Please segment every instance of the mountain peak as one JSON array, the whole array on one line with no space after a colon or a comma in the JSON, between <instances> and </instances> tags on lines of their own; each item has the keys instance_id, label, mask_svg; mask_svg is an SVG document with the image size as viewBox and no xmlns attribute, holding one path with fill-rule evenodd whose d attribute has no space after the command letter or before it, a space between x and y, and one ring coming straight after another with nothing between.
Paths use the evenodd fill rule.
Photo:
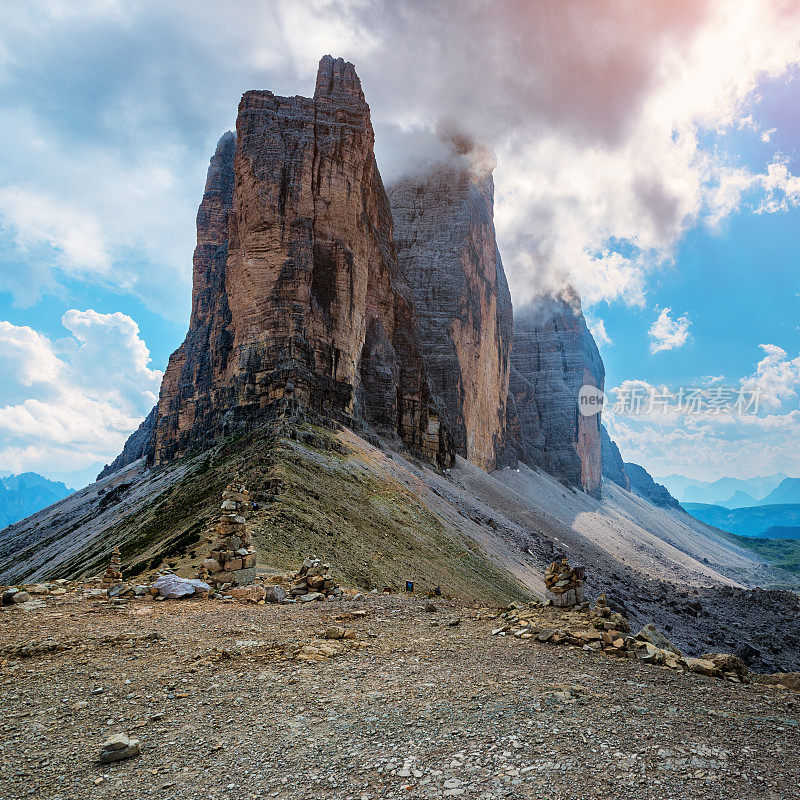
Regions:
<instances>
[{"instance_id":1,"label":"mountain peak","mask_svg":"<svg viewBox=\"0 0 800 800\"><path fill-rule=\"evenodd\" d=\"M335 58L330 55L325 55L320 59L316 81L314 100L338 98L343 95L356 98L361 101L365 100L360 81L353 64L341 58Z\"/></svg>"}]
</instances>

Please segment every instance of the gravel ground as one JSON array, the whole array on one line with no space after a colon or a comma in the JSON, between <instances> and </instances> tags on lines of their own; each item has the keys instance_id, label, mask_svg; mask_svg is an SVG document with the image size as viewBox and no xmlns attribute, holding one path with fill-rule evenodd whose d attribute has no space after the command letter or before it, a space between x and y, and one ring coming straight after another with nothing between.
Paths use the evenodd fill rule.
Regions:
<instances>
[{"instance_id":1,"label":"gravel ground","mask_svg":"<svg viewBox=\"0 0 800 800\"><path fill-rule=\"evenodd\" d=\"M147 598L117 607L67 596L29 613L14 609L0 615L0 680L4 705L0 731L0 798L161 798L312 798L368 800L383 798L645 798L800 799L800 695L773 686L737 685L565 647L491 635L494 613L436 600L437 612L425 612L423 598L371 595L361 601L265 606L199 600L155 602ZM332 658L302 661L286 657L327 625L354 630L361 645ZM103 740L122 731L141 740L141 756L107 765L96 762ZM23 658L8 655L7 647L52 639L68 649Z\"/></svg>"}]
</instances>

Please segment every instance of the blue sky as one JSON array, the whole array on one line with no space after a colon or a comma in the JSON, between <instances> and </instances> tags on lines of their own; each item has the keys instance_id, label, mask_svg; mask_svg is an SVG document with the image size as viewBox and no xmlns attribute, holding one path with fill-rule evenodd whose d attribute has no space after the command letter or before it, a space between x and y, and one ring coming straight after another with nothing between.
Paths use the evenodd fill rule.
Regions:
<instances>
[{"instance_id":1,"label":"blue sky","mask_svg":"<svg viewBox=\"0 0 800 800\"><path fill-rule=\"evenodd\" d=\"M369 0L238 0L223 7L208 1L32 0L5 10L0 44L0 332L0 472L37 471L75 485L86 483L118 450L153 404L168 356L183 338L188 320L194 221L209 158L221 133L233 126L239 97L248 88L268 88L280 94L311 94L318 58L327 51L355 62L372 109L379 165L386 182L438 154L438 129L455 127L495 146L497 234L516 306L522 306L538 293L576 286L606 362L607 389L691 385L759 387L766 401L756 418L688 419L672 413L634 418L607 408L605 418L626 459L641 462L655 474L684 473L700 479L800 471L798 392L800 388L799 278L800 186L797 144L800 131L800 9L766 0L612 3L579 0L543 15L540 4Z\"/></svg>"}]
</instances>

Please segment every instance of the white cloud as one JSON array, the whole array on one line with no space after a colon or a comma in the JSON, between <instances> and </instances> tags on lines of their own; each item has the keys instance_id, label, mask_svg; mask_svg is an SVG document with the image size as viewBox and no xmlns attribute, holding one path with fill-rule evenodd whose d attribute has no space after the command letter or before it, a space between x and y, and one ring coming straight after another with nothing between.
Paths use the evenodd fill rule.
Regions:
<instances>
[{"instance_id":1,"label":"white cloud","mask_svg":"<svg viewBox=\"0 0 800 800\"><path fill-rule=\"evenodd\" d=\"M592 334L598 346L609 346L613 344L613 341L606 331L604 320L600 318L595 317L591 314L586 314L586 320L587 326Z\"/></svg>"},{"instance_id":2,"label":"white cloud","mask_svg":"<svg viewBox=\"0 0 800 800\"><path fill-rule=\"evenodd\" d=\"M181 318L188 308L194 218L207 162L217 137L232 124L241 91L262 86L283 94L310 94L317 60L326 51L355 61L372 109L381 168L396 173L407 151L433 146L435 124L445 118L496 144L497 228L515 302L521 307L537 290L573 279L587 307L604 299L644 304L649 274L671 260L684 232L701 223L717 224L756 192L755 207L764 212L782 210L798 202L796 179L779 159L760 175L702 147L703 131L737 129L763 134L757 115L758 87L798 62L798 4L763 0L692 0L605 4L590 0L551 4L470 0L406 0L263 0L223 5L208 0L74 3L33 0L4 8L0 60L0 148L10 156L0 163L0 217L32 269L26 285L9 269L4 282L23 303L57 287L64 274L137 294L160 313Z\"/></svg>"},{"instance_id":3,"label":"white cloud","mask_svg":"<svg viewBox=\"0 0 800 800\"><path fill-rule=\"evenodd\" d=\"M651 340L650 345L650 352L654 354L658 352L679 348L687 342L690 336L691 322L688 315L684 314L674 320L671 316L671 307L666 307L661 310L658 317L651 326L648 332Z\"/></svg>"},{"instance_id":4,"label":"white cloud","mask_svg":"<svg viewBox=\"0 0 800 800\"><path fill-rule=\"evenodd\" d=\"M766 355L758 363L754 374L741 380L742 386L748 390L758 393L761 406L769 410L780 409L786 401L797 397L800 386L800 355L793 359L789 358L785 350L775 345L769 344L759 345Z\"/></svg>"},{"instance_id":5,"label":"white cloud","mask_svg":"<svg viewBox=\"0 0 800 800\"><path fill-rule=\"evenodd\" d=\"M65 312L62 322L71 335L54 342L31 328L0 321L0 364L8 377L0 399L0 469L11 472L29 470L50 472L56 469L65 472L107 462L120 451L125 440L154 404L163 374L149 367L149 352L134 321L123 313L104 314L73 309Z\"/></svg>"},{"instance_id":6,"label":"white cloud","mask_svg":"<svg viewBox=\"0 0 800 800\"><path fill-rule=\"evenodd\" d=\"M796 446L800 435L800 411L797 407L797 399L800 394L800 354L792 359L780 346L760 345L764 355L756 364L752 373L728 388L735 393L741 390L748 399L757 396L757 408L752 404L743 414L733 409L718 414L687 413L678 409L676 397L680 387L655 386L644 380L629 380L610 390L611 402L605 407L603 420L626 460L643 464L652 474L689 474L702 479L713 480L726 475L743 478L782 471L800 476L800 449ZM720 384L715 376L700 381L712 396ZM657 402L650 407L649 398L670 392L674 396L665 406ZM630 413L632 397L647 398L639 404L637 413Z\"/></svg>"}]
</instances>

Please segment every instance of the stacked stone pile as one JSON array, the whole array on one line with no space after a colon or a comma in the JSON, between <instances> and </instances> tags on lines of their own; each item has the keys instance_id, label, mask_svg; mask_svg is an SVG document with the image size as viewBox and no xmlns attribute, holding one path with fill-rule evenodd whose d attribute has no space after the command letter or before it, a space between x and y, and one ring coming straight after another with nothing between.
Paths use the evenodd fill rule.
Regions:
<instances>
[{"instance_id":1,"label":"stacked stone pile","mask_svg":"<svg viewBox=\"0 0 800 800\"><path fill-rule=\"evenodd\" d=\"M690 672L740 683L751 681L749 670L741 659L731 654L709 653L699 658L686 657L652 624L645 625L635 636L631 636L629 623L624 616L611 610L602 595L593 609L563 610L553 607L544 607L539 603L532 603L525 607L515 607L501 615L501 624L492 630L492 634L555 644L571 645L613 657L633 659L683 672Z\"/></svg>"},{"instance_id":2,"label":"stacked stone pile","mask_svg":"<svg viewBox=\"0 0 800 800\"><path fill-rule=\"evenodd\" d=\"M251 543L251 536L247 529L246 520L252 509L252 498L245 486L236 478L225 490L222 495L221 516L216 533L216 537L209 555L202 564L209 577L209 583L218 588L227 588L233 586L245 586L253 583L255 576L256 555Z\"/></svg>"},{"instance_id":3,"label":"stacked stone pile","mask_svg":"<svg viewBox=\"0 0 800 800\"><path fill-rule=\"evenodd\" d=\"M344 594L342 588L329 577L330 565L313 556L305 559L299 571L295 574L293 583L290 590L290 596L296 598L302 602L306 602L325 599L327 597L340 597Z\"/></svg>"},{"instance_id":4,"label":"stacked stone pile","mask_svg":"<svg viewBox=\"0 0 800 800\"><path fill-rule=\"evenodd\" d=\"M580 566L570 567L566 558L559 562L554 562L550 564L545 573L545 580L548 598L554 606L563 607L573 607L584 602L584 592L583 588L584 568Z\"/></svg>"},{"instance_id":5,"label":"stacked stone pile","mask_svg":"<svg viewBox=\"0 0 800 800\"><path fill-rule=\"evenodd\" d=\"M103 576L101 584L101 588L107 590L113 586L119 584L122 580L121 563L119 547L114 547L110 564Z\"/></svg>"},{"instance_id":6,"label":"stacked stone pile","mask_svg":"<svg viewBox=\"0 0 800 800\"><path fill-rule=\"evenodd\" d=\"M594 606L591 611L591 616L598 620L602 620L602 627L595 622L595 627L601 627L605 630L618 630L626 633L630 633L630 626L626 618L623 614L613 611L608 605L607 599L605 594L601 594L597 599Z\"/></svg>"}]
</instances>

